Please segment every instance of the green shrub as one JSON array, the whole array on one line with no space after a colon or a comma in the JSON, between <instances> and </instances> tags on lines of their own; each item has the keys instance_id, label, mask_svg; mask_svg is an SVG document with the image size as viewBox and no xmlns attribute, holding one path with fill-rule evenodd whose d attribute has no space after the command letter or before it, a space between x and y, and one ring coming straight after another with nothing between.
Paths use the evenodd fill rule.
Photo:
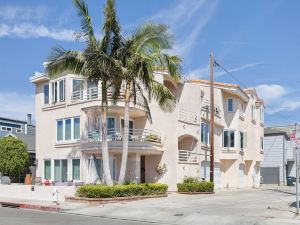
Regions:
<instances>
[{"instance_id":1,"label":"green shrub","mask_svg":"<svg viewBox=\"0 0 300 225\"><path fill-rule=\"evenodd\" d=\"M213 192L214 190L214 183L212 182L200 182L196 183L178 183L177 186L178 192Z\"/></svg>"},{"instance_id":2,"label":"green shrub","mask_svg":"<svg viewBox=\"0 0 300 225\"><path fill-rule=\"evenodd\" d=\"M184 177L183 183L199 183L200 181L200 179L196 177Z\"/></svg>"},{"instance_id":3,"label":"green shrub","mask_svg":"<svg viewBox=\"0 0 300 225\"><path fill-rule=\"evenodd\" d=\"M168 186L164 184L157 184L159 183L154 184L150 183L152 184L139 184L117 185L113 186L97 185L85 185L78 188L76 193L78 197L95 198L108 198L119 197L140 196L151 195L164 194L167 192Z\"/></svg>"}]
</instances>

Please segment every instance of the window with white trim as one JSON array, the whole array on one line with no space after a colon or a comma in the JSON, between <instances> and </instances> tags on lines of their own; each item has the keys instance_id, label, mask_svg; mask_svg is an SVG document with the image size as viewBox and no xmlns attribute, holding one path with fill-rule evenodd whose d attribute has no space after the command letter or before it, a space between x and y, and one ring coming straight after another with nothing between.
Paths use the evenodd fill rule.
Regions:
<instances>
[{"instance_id":1,"label":"window with white trim","mask_svg":"<svg viewBox=\"0 0 300 225\"><path fill-rule=\"evenodd\" d=\"M80 159L72 159L72 179L75 180L80 180Z\"/></svg>"},{"instance_id":2,"label":"window with white trim","mask_svg":"<svg viewBox=\"0 0 300 225\"><path fill-rule=\"evenodd\" d=\"M72 118L60 119L56 121L56 140L59 141L78 140L80 139L80 117L76 117Z\"/></svg>"},{"instance_id":3,"label":"window with white trim","mask_svg":"<svg viewBox=\"0 0 300 225\"><path fill-rule=\"evenodd\" d=\"M235 146L235 131L233 130L224 130L223 133L223 147L226 148L234 148Z\"/></svg>"},{"instance_id":4,"label":"window with white trim","mask_svg":"<svg viewBox=\"0 0 300 225\"><path fill-rule=\"evenodd\" d=\"M22 129L20 128L16 128L16 133L21 133L22 131Z\"/></svg>"},{"instance_id":5,"label":"window with white trim","mask_svg":"<svg viewBox=\"0 0 300 225\"><path fill-rule=\"evenodd\" d=\"M2 126L1 125L1 130L4 131L10 131L11 132L12 131L12 127Z\"/></svg>"},{"instance_id":6,"label":"window with white trim","mask_svg":"<svg viewBox=\"0 0 300 225\"><path fill-rule=\"evenodd\" d=\"M61 79L59 80L58 80L50 82L51 94L51 101L52 103L63 102L65 101L65 79ZM46 84L44 87L45 88ZM48 92L50 92L49 90ZM45 95L44 96L45 98ZM45 99L44 100L45 102Z\"/></svg>"},{"instance_id":7,"label":"window with white trim","mask_svg":"<svg viewBox=\"0 0 300 225\"><path fill-rule=\"evenodd\" d=\"M255 109L256 109L255 105L252 105L251 110L251 117L254 122L256 119L256 117L255 112L256 114Z\"/></svg>"},{"instance_id":8,"label":"window with white trim","mask_svg":"<svg viewBox=\"0 0 300 225\"><path fill-rule=\"evenodd\" d=\"M202 122L201 125L201 143L206 144L206 145L209 144L209 125L208 123Z\"/></svg>"},{"instance_id":9,"label":"window with white trim","mask_svg":"<svg viewBox=\"0 0 300 225\"><path fill-rule=\"evenodd\" d=\"M240 149L245 149L246 147L246 133L244 132L240 132Z\"/></svg>"},{"instance_id":10,"label":"window with white trim","mask_svg":"<svg viewBox=\"0 0 300 225\"><path fill-rule=\"evenodd\" d=\"M234 102L232 98L228 98L227 101L227 112L234 112Z\"/></svg>"},{"instance_id":11,"label":"window with white trim","mask_svg":"<svg viewBox=\"0 0 300 225\"><path fill-rule=\"evenodd\" d=\"M49 102L49 84L45 84L43 87L44 97L44 104L49 104L50 100Z\"/></svg>"}]
</instances>

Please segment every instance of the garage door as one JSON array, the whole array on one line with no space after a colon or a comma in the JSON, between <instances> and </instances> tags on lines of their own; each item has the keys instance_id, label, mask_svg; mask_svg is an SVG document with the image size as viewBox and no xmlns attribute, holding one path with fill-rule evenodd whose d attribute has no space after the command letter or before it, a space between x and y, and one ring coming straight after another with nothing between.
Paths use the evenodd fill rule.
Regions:
<instances>
[{"instance_id":1,"label":"garage door","mask_svg":"<svg viewBox=\"0 0 300 225\"><path fill-rule=\"evenodd\" d=\"M278 184L279 186L279 167L261 167L261 175L263 180L262 181L263 184Z\"/></svg>"},{"instance_id":2,"label":"garage door","mask_svg":"<svg viewBox=\"0 0 300 225\"><path fill-rule=\"evenodd\" d=\"M210 179L210 162L206 162L204 160L201 164L201 178L206 180L207 181L211 180ZM219 163L215 163L214 166L214 185L215 189L219 189L221 184L221 175Z\"/></svg>"}]
</instances>

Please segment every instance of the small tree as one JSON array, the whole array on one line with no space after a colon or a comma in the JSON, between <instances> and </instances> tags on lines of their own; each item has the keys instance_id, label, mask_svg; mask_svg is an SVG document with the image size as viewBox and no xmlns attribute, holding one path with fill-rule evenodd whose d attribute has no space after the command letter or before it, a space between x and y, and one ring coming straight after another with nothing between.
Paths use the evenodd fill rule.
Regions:
<instances>
[{"instance_id":1,"label":"small tree","mask_svg":"<svg viewBox=\"0 0 300 225\"><path fill-rule=\"evenodd\" d=\"M4 138L0 138L0 172L11 177L16 176L20 173L23 173L26 169L28 165L29 159L29 158L26 145L20 140L13 137L2 137Z\"/></svg>"}]
</instances>

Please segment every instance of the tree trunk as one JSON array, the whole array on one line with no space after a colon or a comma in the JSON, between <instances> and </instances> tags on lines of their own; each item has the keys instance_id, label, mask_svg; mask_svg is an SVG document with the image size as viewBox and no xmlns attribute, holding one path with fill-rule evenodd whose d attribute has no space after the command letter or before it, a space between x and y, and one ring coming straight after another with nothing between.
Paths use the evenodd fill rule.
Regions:
<instances>
[{"instance_id":1,"label":"tree trunk","mask_svg":"<svg viewBox=\"0 0 300 225\"><path fill-rule=\"evenodd\" d=\"M125 97L124 118L124 123L123 140L123 144L122 159L118 184L123 184L125 179L126 168L127 164L128 152L129 132L129 112L130 94L130 88L126 86Z\"/></svg>"}]
</instances>

